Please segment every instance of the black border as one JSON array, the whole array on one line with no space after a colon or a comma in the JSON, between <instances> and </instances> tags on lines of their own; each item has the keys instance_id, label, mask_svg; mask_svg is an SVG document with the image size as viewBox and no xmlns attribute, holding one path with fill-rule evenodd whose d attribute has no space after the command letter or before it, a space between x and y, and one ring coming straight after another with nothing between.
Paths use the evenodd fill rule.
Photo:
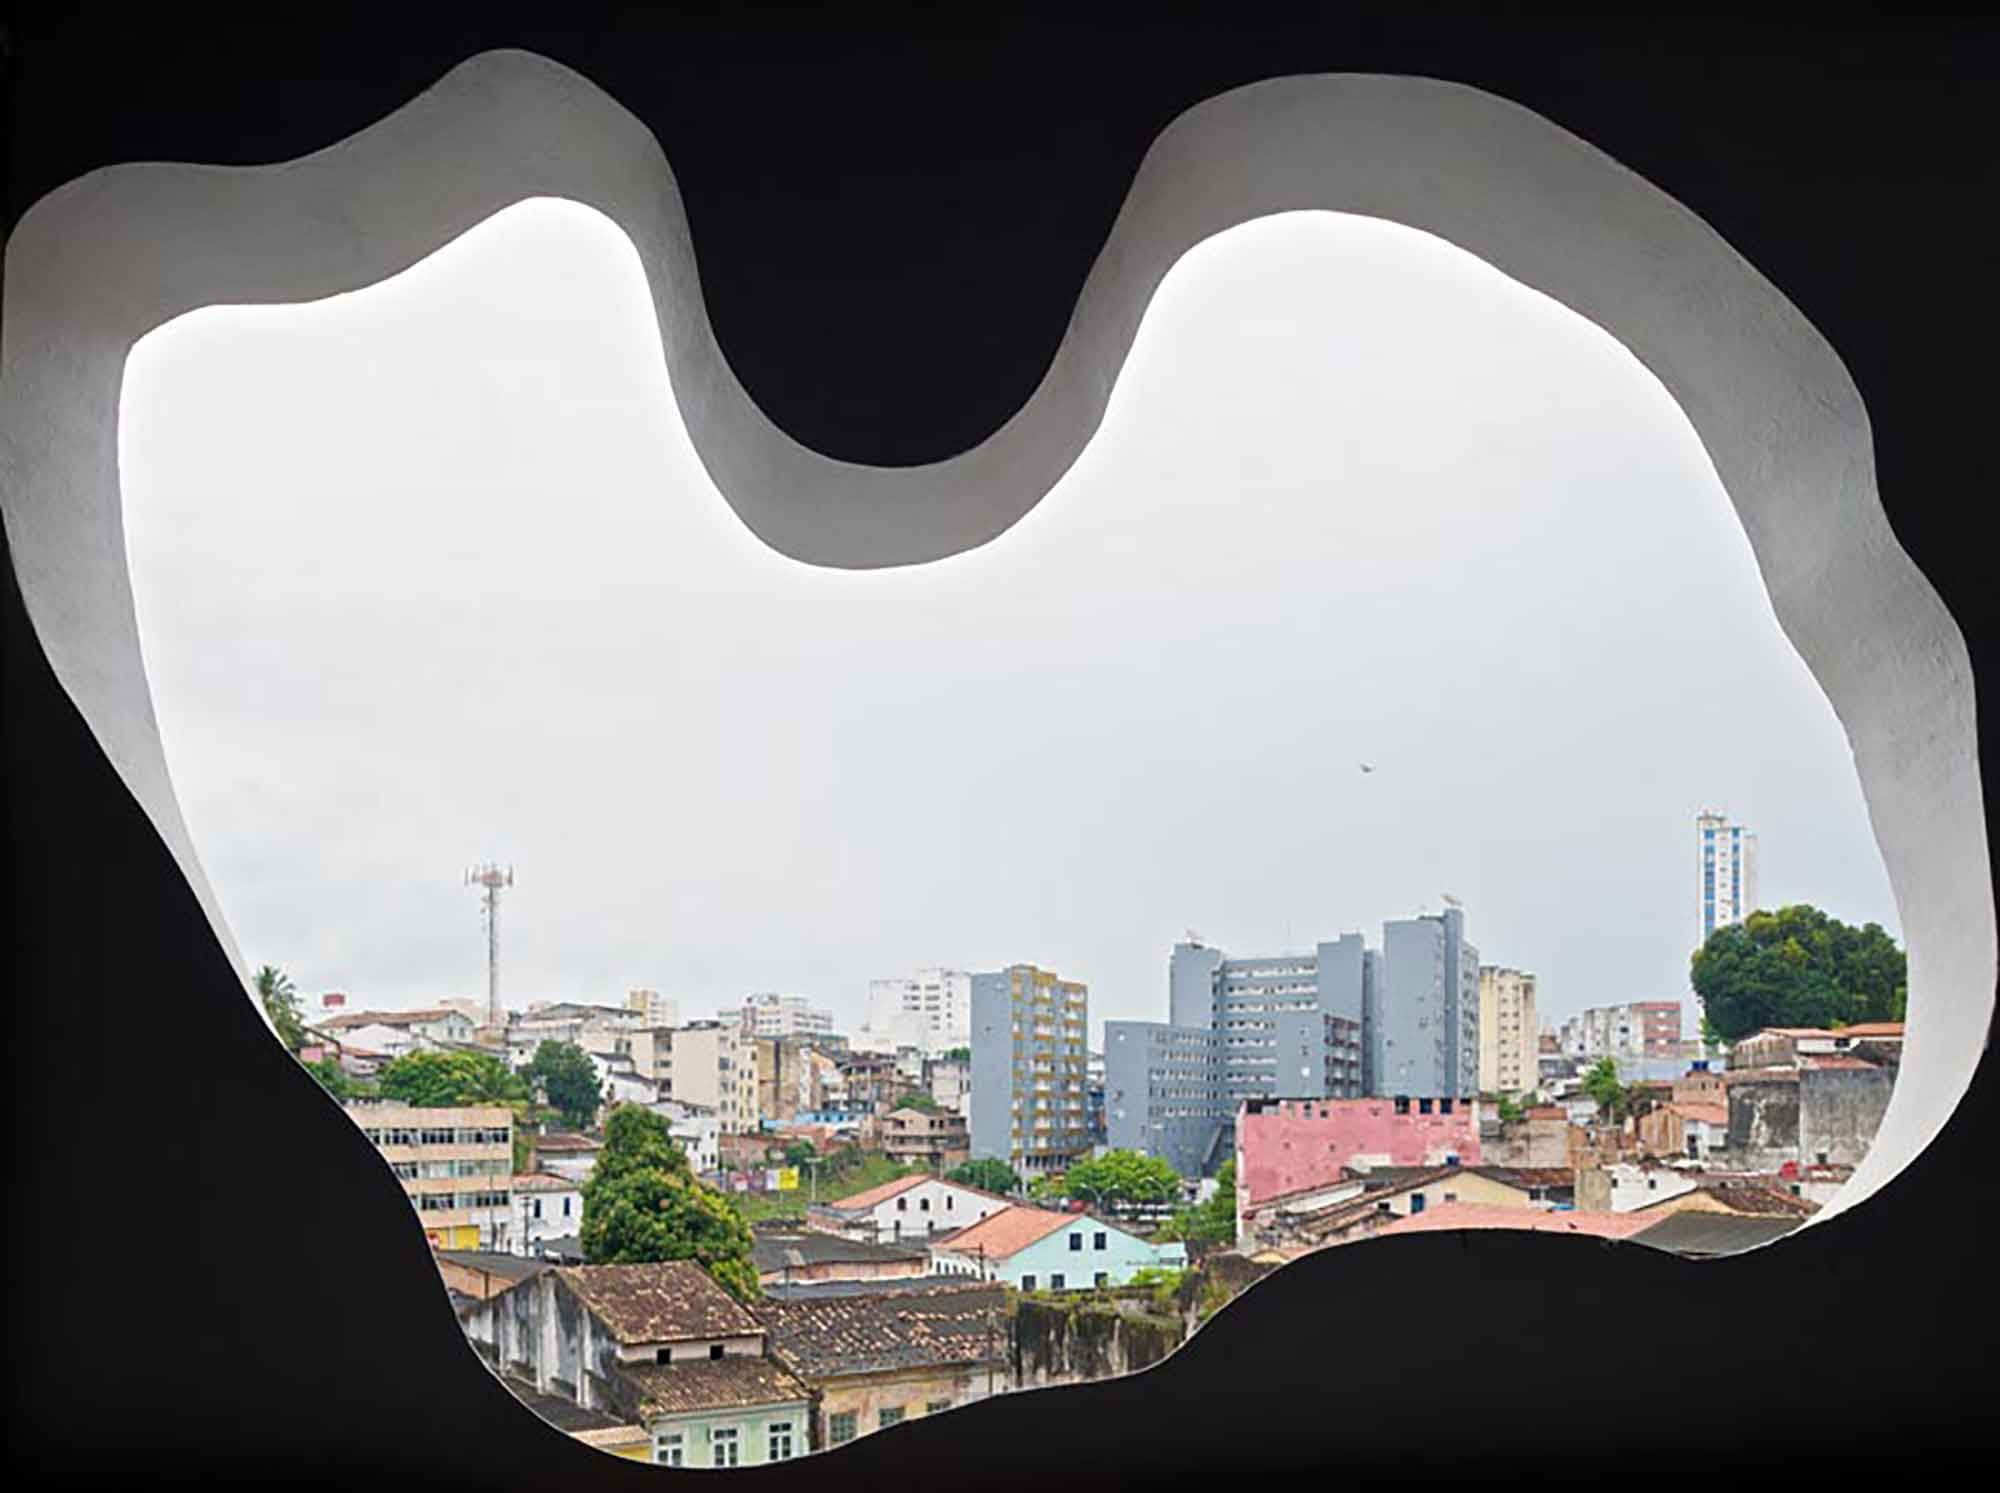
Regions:
<instances>
[{"instance_id":1,"label":"black border","mask_svg":"<svg viewBox=\"0 0 2000 1493\"><path fill-rule=\"evenodd\" d=\"M19 6L7 30L7 223L57 184L119 160L255 163L299 156L374 122L474 51L520 45L589 75L657 131L685 191L712 318L745 386L781 426L832 456L894 465L949 455L1001 424L1035 384L1147 143L1176 113L1229 86L1296 71L1408 72L1467 82L1528 105L1603 148L1701 214L1792 298L1838 349L1867 401L1890 522L1961 624L1980 679L1994 677L1991 550L1978 543L1994 465L1987 451L1995 28L1972 20L1793 24L1396 6L1182 8L1130 20L1023 12L973 25L951 12L567 6L330 8L312 21L201 18L187 7ZM4 639L11 1099L9 1457L37 1486L192 1479L526 1487L667 1476L587 1452L533 1422L471 1360L390 1178L264 1035L173 863L97 748L33 639L9 568ZM1156 1486L1303 1471L1701 1479L1744 1468L1803 1471L1991 1445L1983 1355L1995 1321L1983 1140L1996 1118L1990 1057L1951 1127L1868 1205L1775 1250L1717 1266L1549 1236L1429 1236L1307 1260L1247 1294L1190 1348L1139 1378L993 1401L789 1467L735 1473L749 1487L940 1478L962 1489L1048 1479Z\"/></svg>"}]
</instances>

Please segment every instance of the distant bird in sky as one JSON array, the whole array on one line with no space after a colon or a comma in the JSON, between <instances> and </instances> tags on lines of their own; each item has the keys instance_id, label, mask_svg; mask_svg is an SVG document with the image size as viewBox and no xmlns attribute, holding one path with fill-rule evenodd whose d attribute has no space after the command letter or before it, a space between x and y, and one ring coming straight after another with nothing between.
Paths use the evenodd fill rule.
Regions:
<instances>
[{"instance_id":1,"label":"distant bird in sky","mask_svg":"<svg viewBox=\"0 0 2000 1493\"><path fill-rule=\"evenodd\" d=\"M1364 774L1371 773L1375 770L1373 764L1363 763L1359 764L1360 769Z\"/></svg>"}]
</instances>

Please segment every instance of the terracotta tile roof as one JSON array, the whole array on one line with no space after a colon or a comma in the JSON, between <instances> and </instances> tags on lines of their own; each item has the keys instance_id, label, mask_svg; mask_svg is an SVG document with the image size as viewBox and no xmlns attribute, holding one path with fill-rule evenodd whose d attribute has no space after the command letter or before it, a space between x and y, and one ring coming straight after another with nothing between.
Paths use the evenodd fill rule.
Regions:
<instances>
[{"instance_id":1,"label":"terracotta tile roof","mask_svg":"<svg viewBox=\"0 0 2000 1493\"><path fill-rule=\"evenodd\" d=\"M1573 1187L1575 1180L1574 1171L1569 1168L1531 1168L1480 1164L1467 1169L1487 1179L1526 1188L1550 1188Z\"/></svg>"},{"instance_id":2,"label":"terracotta tile roof","mask_svg":"<svg viewBox=\"0 0 2000 1493\"><path fill-rule=\"evenodd\" d=\"M1839 1035L1853 1039L1864 1038L1902 1038L1905 1034L1905 1024L1901 1022L1872 1022L1852 1025L1844 1029Z\"/></svg>"},{"instance_id":3,"label":"terracotta tile roof","mask_svg":"<svg viewBox=\"0 0 2000 1493\"><path fill-rule=\"evenodd\" d=\"M600 1411L582 1408L566 1396L542 1393L530 1382L511 1374L501 1376L503 1385L528 1408L549 1424L572 1435L594 1431L603 1431L619 1425L617 1418Z\"/></svg>"},{"instance_id":4,"label":"terracotta tile roof","mask_svg":"<svg viewBox=\"0 0 2000 1493\"><path fill-rule=\"evenodd\" d=\"M821 1205L841 1212L866 1210L893 1198L930 1179L926 1175L918 1174L886 1182L860 1192Z\"/></svg>"},{"instance_id":5,"label":"terracotta tile roof","mask_svg":"<svg viewBox=\"0 0 2000 1493\"><path fill-rule=\"evenodd\" d=\"M994 1362L1007 1358L1008 1342L1004 1289L997 1284L961 1280L957 1289L929 1289L905 1294L886 1291L760 1301L754 1310L768 1330L771 1353L786 1367L809 1380L897 1369Z\"/></svg>"},{"instance_id":6,"label":"terracotta tile roof","mask_svg":"<svg viewBox=\"0 0 2000 1493\"><path fill-rule=\"evenodd\" d=\"M687 1260L631 1265L593 1265L557 1267L558 1278L597 1316L621 1344L664 1342L758 1333L757 1319L696 1264Z\"/></svg>"},{"instance_id":7,"label":"terracotta tile roof","mask_svg":"<svg viewBox=\"0 0 2000 1493\"><path fill-rule=\"evenodd\" d=\"M1861 1058L1844 1054L1814 1054L1801 1057L1801 1066L1809 1070L1876 1070L1880 1065Z\"/></svg>"},{"instance_id":8,"label":"terracotta tile roof","mask_svg":"<svg viewBox=\"0 0 2000 1493\"><path fill-rule=\"evenodd\" d=\"M535 1150L556 1153L602 1150L602 1142L580 1134L560 1133L527 1137Z\"/></svg>"},{"instance_id":9,"label":"terracotta tile roof","mask_svg":"<svg viewBox=\"0 0 2000 1493\"><path fill-rule=\"evenodd\" d=\"M957 1232L944 1247L960 1253L981 1254L988 1259L1004 1259L1064 1227L1085 1222L1080 1215L1020 1205L1011 1205L985 1219Z\"/></svg>"},{"instance_id":10,"label":"terracotta tile roof","mask_svg":"<svg viewBox=\"0 0 2000 1493\"><path fill-rule=\"evenodd\" d=\"M1703 1182L1698 1189L1728 1206L1731 1211L1748 1216L1805 1218L1817 1210L1814 1205L1795 1195L1785 1188L1761 1183L1711 1182Z\"/></svg>"},{"instance_id":11,"label":"terracotta tile roof","mask_svg":"<svg viewBox=\"0 0 2000 1493\"><path fill-rule=\"evenodd\" d=\"M1726 1070L1722 1076L1725 1084L1744 1082L1796 1081L1798 1070L1791 1067L1763 1067L1759 1068Z\"/></svg>"},{"instance_id":12,"label":"terracotta tile roof","mask_svg":"<svg viewBox=\"0 0 2000 1493\"><path fill-rule=\"evenodd\" d=\"M1727 1105L1690 1102L1676 1102L1667 1106L1668 1110L1686 1119L1691 1119L1714 1125L1726 1126L1728 1122Z\"/></svg>"},{"instance_id":13,"label":"terracotta tile roof","mask_svg":"<svg viewBox=\"0 0 2000 1493\"><path fill-rule=\"evenodd\" d=\"M1455 1203L1438 1204L1378 1229L1374 1237L1458 1229L1508 1229L1571 1234L1615 1240L1626 1239L1650 1227L1655 1219L1634 1213L1551 1211L1537 1208Z\"/></svg>"},{"instance_id":14,"label":"terracotta tile roof","mask_svg":"<svg viewBox=\"0 0 2000 1493\"><path fill-rule=\"evenodd\" d=\"M620 1366L619 1372L638 1393L641 1410L648 1414L674 1414L810 1401L810 1388L778 1363L766 1357L745 1355L663 1364Z\"/></svg>"},{"instance_id":15,"label":"terracotta tile roof","mask_svg":"<svg viewBox=\"0 0 2000 1493\"><path fill-rule=\"evenodd\" d=\"M650 1439L644 1427L629 1425L615 1425L607 1427L569 1432L574 1439L599 1449L606 1450L627 1446L648 1444Z\"/></svg>"},{"instance_id":16,"label":"terracotta tile roof","mask_svg":"<svg viewBox=\"0 0 2000 1493\"><path fill-rule=\"evenodd\" d=\"M517 1192L562 1191L575 1191L581 1186L578 1182L551 1174L539 1173L518 1174L510 1178L510 1187Z\"/></svg>"}]
</instances>

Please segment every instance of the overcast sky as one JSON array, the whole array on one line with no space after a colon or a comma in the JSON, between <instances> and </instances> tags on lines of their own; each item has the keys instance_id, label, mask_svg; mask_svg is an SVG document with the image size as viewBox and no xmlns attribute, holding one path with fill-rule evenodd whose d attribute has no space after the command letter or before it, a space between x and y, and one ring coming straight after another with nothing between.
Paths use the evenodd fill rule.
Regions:
<instances>
[{"instance_id":1,"label":"overcast sky","mask_svg":"<svg viewBox=\"0 0 2000 1493\"><path fill-rule=\"evenodd\" d=\"M196 845L246 960L284 966L302 990L390 1008L485 992L484 939L467 865L491 857L517 869L503 908L503 998L619 1001L633 985L677 995L688 1018L765 989L808 993L857 1026L868 980L935 963L977 969L1031 961L1090 984L1093 1042L1105 1017L1165 1019L1167 951L1185 929L1243 956L1293 949L1461 899L1481 959L1537 971L1545 1019L1599 1003L1684 996L1696 930L1694 813L1712 805L1760 832L1764 902L1805 900L1901 934L1843 732L1774 619L1746 539L1691 428L1661 386L1609 335L1434 237L1369 219L1305 212L1242 226L1195 249L1160 288L1094 443L1019 525L976 552L900 571L819 570L770 552L735 517L698 464L671 396L639 259L610 220L577 205L540 200L507 210L392 282L310 306L203 309L153 333L130 358L120 451L140 630L172 773Z\"/></svg>"}]
</instances>

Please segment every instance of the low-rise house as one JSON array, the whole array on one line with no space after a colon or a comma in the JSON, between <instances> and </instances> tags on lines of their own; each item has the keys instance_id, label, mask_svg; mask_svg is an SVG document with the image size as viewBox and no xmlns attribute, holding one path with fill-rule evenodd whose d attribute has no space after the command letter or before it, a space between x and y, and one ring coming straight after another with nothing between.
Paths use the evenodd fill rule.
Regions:
<instances>
[{"instance_id":1,"label":"low-rise house","mask_svg":"<svg viewBox=\"0 0 2000 1493\"><path fill-rule=\"evenodd\" d=\"M1695 1174L1656 1163L1614 1161L1604 1165L1580 1169L1575 1175L1575 1205L1578 1211L1623 1213L1657 1204L1696 1190L1701 1178Z\"/></svg>"},{"instance_id":2,"label":"low-rise house","mask_svg":"<svg viewBox=\"0 0 2000 1493\"><path fill-rule=\"evenodd\" d=\"M1567 1113L1559 1106L1549 1105L1529 1109L1520 1121L1499 1123L1497 1139L1489 1143L1482 1132L1482 1159L1501 1165L1541 1169L1567 1169L1571 1166L1570 1125Z\"/></svg>"},{"instance_id":3,"label":"low-rise house","mask_svg":"<svg viewBox=\"0 0 2000 1493\"><path fill-rule=\"evenodd\" d=\"M473 1301L484 1301L529 1279L549 1267L545 1262L513 1254L474 1250L438 1250L433 1255L445 1286L457 1296Z\"/></svg>"},{"instance_id":4,"label":"low-rise house","mask_svg":"<svg viewBox=\"0 0 2000 1493\"><path fill-rule=\"evenodd\" d=\"M655 1462L672 1466L729 1467L789 1459L810 1450L811 1390L766 1353L767 1331L758 1318L690 1261L651 1264L551 1267L459 1313L467 1338L495 1369L569 1402L646 1429Z\"/></svg>"},{"instance_id":5,"label":"low-rise house","mask_svg":"<svg viewBox=\"0 0 2000 1493\"><path fill-rule=\"evenodd\" d=\"M914 1176L897 1179L833 1201L813 1205L808 1212L809 1227L877 1242L894 1242L909 1238L925 1238L965 1227L1009 1206L1010 1201L994 1193L933 1177Z\"/></svg>"},{"instance_id":6,"label":"low-rise house","mask_svg":"<svg viewBox=\"0 0 2000 1493\"><path fill-rule=\"evenodd\" d=\"M1816 1205L1793 1193L1788 1183L1773 1179L1725 1179L1706 1176L1699 1178L1691 1188L1664 1195L1631 1211L1661 1217L1675 1213L1694 1212L1789 1220L1799 1224L1818 1210Z\"/></svg>"},{"instance_id":7,"label":"low-rise house","mask_svg":"<svg viewBox=\"0 0 2000 1493\"><path fill-rule=\"evenodd\" d=\"M354 1011L329 1016L316 1023L321 1029L343 1041L349 1040L350 1033L365 1046L377 1045L362 1038L359 1034L385 1031L400 1034L399 1040L413 1048L421 1043L470 1042L476 1024L462 1012L443 1007L406 1011Z\"/></svg>"},{"instance_id":8,"label":"low-rise house","mask_svg":"<svg viewBox=\"0 0 2000 1493\"><path fill-rule=\"evenodd\" d=\"M1372 1236L1398 1219L1439 1207L1461 1205L1551 1212L1557 1203L1551 1196L1574 1186L1568 1173L1557 1170L1529 1170L1485 1166L1387 1167L1351 1172L1346 1187L1309 1190L1262 1204L1240 1215L1237 1248L1252 1253L1274 1252L1280 1258L1293 1258L1313 1250Z\"/></svg>"},{"instance_id":9,"label":"low-rise house","mask_svg":"<svg viewBox=\"0 0 2000 1493\"><path fill-rule=\"evenodd\" d=\"M874 1282L921 1277L930 1273L929 1250L921 1244L882 1244L809 1229L759 1229L753 1235L752 1258L762 1284L840 1281Z\"/></svg>"},{"instance_id":10,"label":"low-rise house","mask_svg":"<svg viewBox=\"0 0 2000 1493\"><path fill-rule=\"evenodd\" d=\"M535 1172L512 1176L510 1183L513 1201L513 1226L510 1245L516 1254L532 1256L538 1252L536 1247L579 1232L582 1215L581 1183L556 1174Z\"/></svg>"},{"instance_id":11,"label":"low-rise house","mask_svg":"<svg viewBox=\"0 0 2000 1493\"><path fill-rule=\"evenodd\" d=\"M533 1171L549 1174L580 1183L588 1178L603 1144L600 1139L576 1133L554 1133L532 1137Z\"/></svg>"},{"instance_id":12,"label":"low-rise house","mask_svg":"<svg viewBox=\"0 0 2000 1493\"><path fill-rule=\"evenodd\" d=\"M1188 1263L1185 1244L1152 1243L1112 1221L1091 1213L1063 1212L1013 1204L964 1229L932 1243L932 1268L941 1273L960 1273L984 1280L1003 1281L1020 1290L1085 1290L1126 1285L1141 1268L1179 1270Z\"/></svg>"},{"instance_id":13,"label":"low-rise house","mask_svg":"<svg viewBox=\"0 0 2000 1493\"><path fill-rule=\"evenodd\" d=\"M1655 1108L1636 1120L1636 1133L1642 1153L1658 1157L1683 1156L1697 1160L1723 1154L1726 1149L1728 1133L1728 1112L1726 1102L1695 1102L1676 1099ZM1724 1092L1723 1087L1718 1081L1717 1092Z\"/></svg>"},{"instance_id":14,"label":"low-rise house","mask_svg":"<svg viewBox=\"0 0 2000 1493\"><path fill-rule=\"evenodd\" d=\"M950 1286L903 1292L889 1287L830 1295L771 1297L753 1309L768 1331L772 1356L813 1388L816 1446L834 1446L909 1419L968 1403L1008 1389L1010 1336L1005 1293L999 1285L959 1280Z\"/></svg>"},{"instance_id":15,"label":"low-rise house","mask_svg":"<svg viewBox=\"0 0 2000 1493\"><path fill-rule=\"evenodd\" d=\"M946 1171L970 1160L968 1125L965 1117L954 1112L932 1113L905 1106L891 1112L882 1119L881 1143L884 1153L898 1165L919 1165L934 1172Z\"/></svg>"}]
</instances>

